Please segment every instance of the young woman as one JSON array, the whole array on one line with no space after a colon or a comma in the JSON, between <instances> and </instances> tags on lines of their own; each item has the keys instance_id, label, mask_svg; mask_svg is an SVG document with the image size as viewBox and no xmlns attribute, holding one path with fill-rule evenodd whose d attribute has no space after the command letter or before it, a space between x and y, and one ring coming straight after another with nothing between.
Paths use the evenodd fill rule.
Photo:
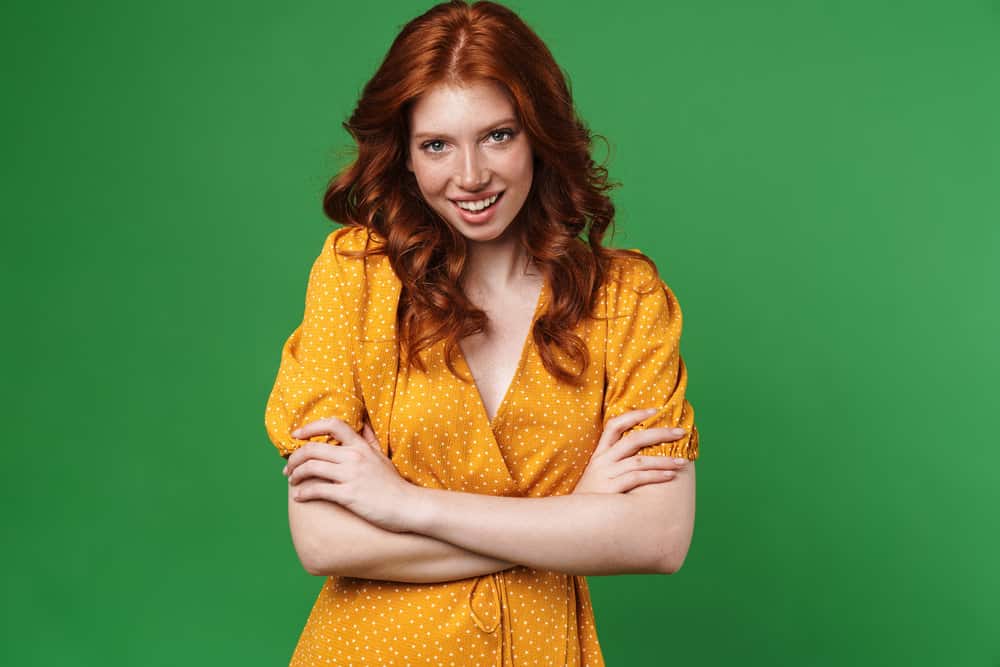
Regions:
<instances>
[{"instance_id":1,"label":"young woman","mask_svg":"<svg viewBox=\"0 0 1000 667\"><path fill-rule=\"evenodd\" d=\"M497 3L456 1L437 5L403 27L345 125L358 145L357 159L331 182L323 204L328 217L345 225L330 233L310 273L304 319L286 341L265 417L268 434L287 462L289 519L295 549L308 572L326 577L291 660L293 665L604 665L585 575L675 572L685 559L693 531L698 437L679 348L682 319L677 299L642 252L602 248L601 240L613 217L606 171L590 158L591 135L575 113L567 83L547 47L514 13Z\"/></svg>"}]
</instances>

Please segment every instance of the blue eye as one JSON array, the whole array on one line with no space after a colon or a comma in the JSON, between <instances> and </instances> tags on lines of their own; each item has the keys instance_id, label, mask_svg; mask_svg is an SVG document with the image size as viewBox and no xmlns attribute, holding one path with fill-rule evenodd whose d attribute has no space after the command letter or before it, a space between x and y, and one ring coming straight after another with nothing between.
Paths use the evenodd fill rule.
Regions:
<instances>
[{"instance_id":1,"label":"blue eye","mask_svg":"<svg viewBox=\"0 0 1000 667\"><path fill-rule=\"evenodd\" d=\"M512 139L516 132L509 128L495 130L490 132L488 136L493 142L498 144L507 143ZM444 152L446 142L442 140L431 140L421 144L421 149L432 154L440 154Z\"/></svg>"}]
</instances>

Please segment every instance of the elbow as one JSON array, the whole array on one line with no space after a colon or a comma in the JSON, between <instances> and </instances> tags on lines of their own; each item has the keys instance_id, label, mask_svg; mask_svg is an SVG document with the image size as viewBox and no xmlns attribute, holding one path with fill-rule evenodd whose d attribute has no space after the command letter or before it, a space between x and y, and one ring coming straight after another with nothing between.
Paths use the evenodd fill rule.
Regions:
<instances>
[{"instance_id":1,"label":"elbow","mask_svg":"<svg viewBox=\"0 0 1000 667\"><path fill-rule=\"evenodd\" d=\"M335 576L362 576L366 569L366 563L356 559L356 554L354 561L347 558L352 555L350 551L333 547L328 544L324 545L317 544L310 546L295 541L295 548L300 562L304 570L311 575L320 577Z\"/></svg>"},{"instance_id":2,"label":"elbow","mask_svg":"<svg viewBox=\"0 0 1000 667\"><path fill-rule=\"evenodd\" d=\"M360 554L348 549L338 548L329 544L318 541L313 544L307 536L300 536L297 540L293 535L293 541L300 563L305 571L311 575L321 577L336 576L365 577L371 564Z\"/></svg>"},{"instance_id":3,"label":"elbow","mask_svg":"<svg viewBox=\"0 0 1000 667\"><path fill-rule=\"evenodd\" d=\"M333 557L342 551L333 547L324 540L318 531L304 530L293 524L292 537L292 542L300 563L306 572L314 576L331 576L339 574L343 564L337 562Z\"/></svg>"},{"instance_id":4,"label":"elbow","mask_svg":"<svg viewBox=\"0 0 1000 667\"><path fill-rule=\"evenodd\" d=\"M301 544L299 540L293 540L299 561L305 571L311 575L316 576L328 576L330 568L330 564L327 560L320 557L321 550L309 548L306 544Z\"/></svg>"},{"instance_id":5,"label":"elbow","mask_svg":"<svg viewBox=\"0 0 1000 667\"><path fill-rule=\"evenodd\" d=\"M691 529L681 531L669 531L666 540L659 542L659 548L657 552L656 572L660 574L675 574L680 570L686 559L690 546L692 535Z\"/></svg>"},{"instance_id":6,"label":"elbow","mask_svg":"<svg viewBox=\"0 0 1000 667\"><path fill-rule=\"evenodd\" d=\"M291 496L294 487L289 485L289 524L291 541L302 568L312 576L333 576L341 574L344 569L350 566L346 561L357 555L357 551L343 546L351 543L352 538L344 533L342 518L345 511L331 503L311 502L301 503Z\"/></svg>"},{"instance_id":7,"label":"elbow","mask_svg":"<svg viewBox=\"0 0 1000 667\"><path fill-rule=\"evenodd\" d=\"M311 575L323 577L332 576L359 576L354 573L360 571L358 567L331 561L329 554L325 554L321 557L314 553L308 553L298 552L299 560L304 570Z\"/></svg>"},{"instance_id":8,"label":"elbow","mask_svg":"<svg viewBox=\"0 0 1000 667\"><path fill-rule=\"evenodd\" d=\"M307 573L313 576L329 576L326 564L320 562L316 559L309 557L307 557L300 553L299 558L301 564Z\"/></svg>"},{"instance_id":9,"label":"elbow","mask_svg":"<svg viewBox=\"0 0 1000 667\"><path fill-rule=\"evenodd\" d=\"M678 557L676 554L668 552L667 556L660 559L657 569L657 573L671 575L669 574L674 574L680 570L684 562L686 555L686 551Z\"/></svg>"}]
</instances>

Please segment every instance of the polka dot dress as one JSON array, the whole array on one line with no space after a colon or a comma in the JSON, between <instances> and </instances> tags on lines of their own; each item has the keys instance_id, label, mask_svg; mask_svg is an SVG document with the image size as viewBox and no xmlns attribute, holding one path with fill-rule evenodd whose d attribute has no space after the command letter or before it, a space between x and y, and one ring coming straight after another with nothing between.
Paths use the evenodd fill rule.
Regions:
<instances>
[{"instance_id":1,"label":"polka dot dress","mask_svg":"<svg viewBox=\"0 0 1000 667\"><path fill-rule=\"evenodd\" d=\"M600 296L599 319L580 322L577 331L589 348L591 361L581 388L559 382L546 371L529 334L517 368L493 419L489 419L475 385L456 378L445 365L443 341L422 352L427 369L424 373L398 363L394 321L401 286L384 255L359 260L338 255L337 249L359 250L382 239L352 225L331 232L310 273L303 320L284 343L277 377L266 406L265 423L269 438L283 457L306 443L289 435L296 428L321 418L338 417L360 430L366 412L381 445L403 478L419 486L501 496L534 497L570 494L585 469L607 419L637 408L661 408L634 429L680 425L689 431L684 439L643 448L641 454L698 458L698 437L693 408L685 398L687 371L678 350L683 315L674 294L641 260L617 259ZM586 577L520 567L465 580L421 584L327 576L292 656L291 665L583 666L604 666ZM533 313L536 320L549 304L552 288L545 284ZM470 371L459 347L457 369L468 379Z\"/></svg>"}]
</instances>

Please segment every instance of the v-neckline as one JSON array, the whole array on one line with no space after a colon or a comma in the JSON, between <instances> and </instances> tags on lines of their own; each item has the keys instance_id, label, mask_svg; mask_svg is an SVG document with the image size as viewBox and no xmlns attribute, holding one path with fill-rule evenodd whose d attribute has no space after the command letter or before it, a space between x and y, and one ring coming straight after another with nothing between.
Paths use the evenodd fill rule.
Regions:
<instances>
[{"instance_id":1,"label":"v-neckline","mask_svg":"<svg viewBox=\"0 0 1000 667\"><path fill-rule=\"evenodd\" d=\"M514 387L522 374L527 361L529 349L532 343L534 326L541 313L547 299L548 281L543 276L542 283L525 339L522 343L520 354L517 365L492 418L490 418L474 375L463 351L460 344L456 345L460 364L468 374L472 381L470 389L475 397L480 413L492 430L499 419L504 413Z\"/></svg>"}]
</instances>

